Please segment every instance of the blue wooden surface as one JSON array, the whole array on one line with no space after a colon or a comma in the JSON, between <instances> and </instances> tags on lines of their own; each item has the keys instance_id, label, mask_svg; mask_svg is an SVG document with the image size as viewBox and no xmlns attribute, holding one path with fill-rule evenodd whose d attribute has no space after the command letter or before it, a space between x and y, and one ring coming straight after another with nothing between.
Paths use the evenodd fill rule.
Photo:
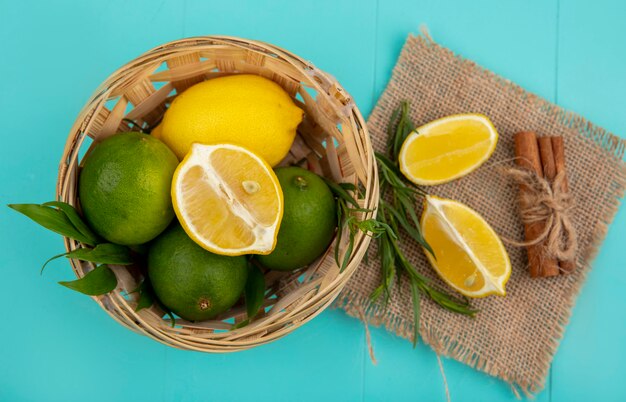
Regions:
<instances>
[{"instance_id":1,"label":"blue wooden surface","mask_svg":"<svg viewBox=\"0 0 626 402\"><path fill-rule=\"evenodd\" d=\"M625 136L626 50L626 3L622 1L514 0L435 1L431 0L386 1L382 0L241 2L195 0L175 1L68 1L0 0L0 202L42 202L53 198L56 169L67 133L76 115L95 87L120 65L162 42L193 35L226 34L261 39L288 48L336 76L367 116L384 87L406 35L426 23L435 40L554 102L580 113L612 131ZM377 328L371 332L379 364L373 367L366 354L363 325L339 311L328 311L283 340L254 350L228 355L208 355L170 349L120 327L88 298L62 288L55 282L72 277L68 264L60 261L50 267L43 278L37 274L41 261L63 249L60 239L2 207L0 211L0 271L3 280L0 301L5 316L0 321L0 401L192 401L219 400L444 401L445 395L434 353L421 344L414 351L409 343ZM544 389L537 401L626 401L626 294L623 290L626 285L626 212L621 208L584 287ZM515 401L506 384L451 360L443 359L453 401Z\"/></svg>"}]
</instances>

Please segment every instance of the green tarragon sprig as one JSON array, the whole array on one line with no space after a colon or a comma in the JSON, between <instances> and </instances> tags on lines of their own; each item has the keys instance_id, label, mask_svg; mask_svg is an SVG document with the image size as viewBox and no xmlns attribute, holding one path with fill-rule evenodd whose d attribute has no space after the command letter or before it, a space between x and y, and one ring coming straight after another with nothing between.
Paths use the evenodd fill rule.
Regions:
<instances>
[{"instance_id":1,"label":"green tarragon sprig","mask_svg":"<svg viewBox=\"0 0 626 402\"><path fill-rule=\"evenodd\" d=\"M383 298L383 303L387 305L391 297L394 282L397 276L404 273L409 281L412 294L414 321L414 345L418 339L420 308L420 299L422 295L428 297L444 309L464 315L473 316L477 311L470 306L467 299L454 296L438 287L428 278L419 273L401 248L402 241L399 236L402 231L434 256L433 251L422 235L419 220L415 211L415 198L425 196L425 192L404 179L397 164L397 157L403 142L415 128L409 117L409 102L404 102L392 115L388 130L387 155L377 152L376 157L379 173L380 198L377 217L359 221L355 213L372 211L361 208L351 193L356 194L360 191L352 184L327 182L336 197L339 227L335 250L335 258L342 271L347 264L354 245L355 236L360 231L374 238L378 243L378 257L380 261L382 278L381 284L369 295L373 301ZM348 248L341 262L339 256L339 245L342 239L342 232L347 226L349 237Z\"/></svg>"},{"instance_id":2,"label":"green tarragon sprig","mask_svg":"<svg viewBox=\"0 0 626 402\"><path fill-rule=\"evenodd\" d=\"M336 261L342 272L345 269L354 248L354 244L356 235L359 231L376 238L386 233L395 236L391 228L386 224L376 219L372 218L364 220L359 220L355 214L359 212L371 212L371 210L361 207L351 193L359 194L359 190L354 184L348 183L336 183L325 178L324 179L336 198L336 205L337 221L339 225L336 240L336 245L334 255ZM340 246L345 228L348 228L348 237L349 235L348 247L344 255L343 259L340 259Z\"/></svg>"}]
</instances>

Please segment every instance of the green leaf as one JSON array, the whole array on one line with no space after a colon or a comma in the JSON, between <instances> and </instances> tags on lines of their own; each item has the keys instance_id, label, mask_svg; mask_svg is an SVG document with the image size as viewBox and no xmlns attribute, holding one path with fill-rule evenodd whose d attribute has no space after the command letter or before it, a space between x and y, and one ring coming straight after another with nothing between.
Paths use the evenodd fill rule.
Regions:
<instances>
[{"instance_id":1,"label":"green leaf","mask_svg":"<svg viewBox=\"0 0 626 402\"><path fill-rule=\"evenodd\" d=\"M111 269L105 265L100 265L88 273L82 278L72 281L60 282L58 283L68 288L87 295L93 296L105 294L113 290L117 285L117 278Z\"/></svg>"},{"instance_id":2,"label":"green leaf","mask_svg":"<svg viewBox=\"0 0 626 402\"><path fill-rule=\"evenodd\" d=\"M9 207L21 213L47 229L80 242L87 245L95 245L94 239L86 236L77 229L68 217L65 212L54 207L35 204L8 204Z\"/></svg>"},{"instance_id":3,"label":"green leaf","mask_svg":"<svg viewBox=\"0 0 626 402\"><path fill-rule=\"evenodd\" d=\"M419 221L418 221L417 225L413 226L406 220L406 216L402 216L402 214L391 205L386 205L386 210L392 214L395 219L409 236L428 251L434 256L434 252L430 246L423 237L420 230Z\"/></svg>"},{"instance_id":4,"label":"green leaf","mask_svg":"<svg viewBox=\"0 0 626 402\"><path fill-rule=\"evenodd\" d=\"M355 221L355 226L361 231L367 235L374 237L378 237L384 233L389 232L396 236L392 233L392 229L387 224L371 218L363 221Z\"/></svg>"},{"instance_id":5,"label":"green leaf","mask_svg":"<svg viewBox=\"0 0 626 402\"><path fill-rule=\"evenodd\" d=\"M231 328L231 330L235 330L246 326L250 323L250 319L246 319L236 324L234 324Z\"/></svg>"},{"instance_id":6,"label":"green leaf","mask_svg":"<svg viewBox=\"0 0 626 402\"><path fill-rule=\"evenodd\" d=\"M340 185L326 178L322 177L325 182L336 197L343 200L348 203L352 204L356 208L360 208L360 206L354 197L350 194Z\"/></svg>"},{"instance_id":7,"label":"green leaf","mask_svg":"<svg viewBox=\"0 0 626 402\"><path fill-rule=\"evenodd\" d=\"M246 304L246 308L248 319L251 319L257 315L263 303L265 295L265 279L263 273L258 267L251 263L249 263L249 271L244 292Z\"/></svg>"},{"instance_id":8,"label":"green leaf","mask_svg":"<svg viewBox=\"0 0 626 402\"><path fill-rule=\"evenodd\" d=\"M94 249L86 248L80 248L70 252L65 255L68 258L74 258L79 260L105 264L128 265L133 263L131 256L130 249L125 246L109 243L98 244Z\"/></svg>"},{"instance_id":9,"label":"green leaf","mask_svg":"<svg viewBox=\"0 0 626 402\"><path fill-rule=\"evenodd\" d=\"M420 293L417 281L412 278L410 279L413 309L414 326L413 339L413 347L415 348L418 342L419 337L420 317Z\"/></svg>"},{"instance_id":10,"label":"green leaf","mask_svg":"<svg viewBox=\"0 0 626 402\"><path fill-rule=\"evenodd\" d=\"M351 255L353 251L355 239L356 230L351 229L349 235L349 240L348 247L345 253L344 252L344 257L340 268L340 272L344 272L343 271L347 266L349 262Z\"/></svg>"},{"instance_id":11,"label":"green leaf","mask_svg":"<svg viewBox=\"0 0 626 402\"><path fill-rule=\"evenodd\" d=\"M394 162L393 162L385 155L379 152L375 152L375 156L378 161L385 167L393 171L395 171L397 168Z\"/></svg>"},{"instance_id":12,"label":"green leaf","mask_svg":"<svg viewBox=\"0 0 626 402\"><path fill-rule=\"evenodd\" d=\"M335 244L334 255L335 260L338 266L340 267L339 255L339 251L342 237L343 229L345 228L346 224L343 218L346 209L345 205L345 201L339 198L337 198L336 210L338 226L337 231Z\"/></svg>"},{"instance_id":13,"label":"green leaf","mask_svg":"<svg viewBox=\"0 0 626 402\"><path fill-rule=\"evenodd\" d=\"M388 137L387 146L387 152L391 158L396 159L403 144L409 134L415 130L414 125L409 116L410 110L410 104L406 101L402 101L399 107L392 113L387 130Z\"/></svg>"},{"instance_id":14,"label":"green leaf","mask_svg":"<svg viewBox=\"0 0 626 402\"><path fill-rule=\"evenodd\" d=\"M395 133L393 151L389 154L392 158L396 159L399 153L401 147L405 139L408 134L406 131L408 126L412 126L409 120L408 111L409 111L408 102L402 102L401 107L400 121L398 122Z\"/></svg>"},{"instance_id":15,"label":"green leaf","mask_svg":"<svg viewBox=\"0 0 626 402\"><path fill-rule=\"evenodd\" d=\"M154 301L159 308L169 317L171 327L174 328L176 323L176 320L171 310L160 302L159 300L155 298Z\"/></svg>"},{"instance_id":16,"label":"green leaf","mask_svg":"<svg viewBox=\"0 0 626 402\"><path fill-rule=\"evenodd\" d=\"M46 266L52 261L61 257L72 258L84 261L105 264L128 265L133 263L129 249L125 246L107 243L97 245L94 249L86 248L81 248L68 252L56 255L48 259L43 265L39 273L42 274Z\"/></svg>"},{"instance_id":17,"label":"green leaf","mask_svg":"<svg viewBox=\"0 0 626 402\"><path fill-rule=\"evenodd\" d=\"M153 296L152 296L151 292L146 291L142 291L140 295L135 311L138 312L144 308L148 308L152 306L154 302Z\"/></svg>"},{"instance_id":18,"label":"green leaf","mask_svg":"<svg viewBox=\"0 0 626 402\"><path fill-rule=\"evenodd\" d=\"M420 222L415 211L414 203L412 199L410 200L406 199L401 201L401 207L405 213L405 217L408 214L414 227L416 228L417 233L415 237L416 241L417 241L421 244L425 245L426 242L422 236L420 226Z\"/></svg>"},{"instance_id":19,"label":"green leaf","mask_svg":"<svg viewBox=\"0 0 626 402\"><path fill-rule=\"evenodd\" d=\"M75 208L71 205L67 203L58 201L45 202L47 203L41 204L44 206L50 206L55 207L61 210L67 217L76 229L83 235L91 240L91 243L85 243L92 245L98 243L98 237L89 227L83 220Z\"/></svg>"},{"instance_id":20,"label":"green leaf","mask_svg":"<svg viewBox=\"0 0 626 402\"><path fill-rule=\"evenodd\" d=\"M50 258L44 263L40 270L40 275L42 275L45 268L50 262L59 258L67 255L69 253L61 253Z\"/></svg>"},{"instance_id":21,"label":"green leaf","mask_svg":"<svg viewBox=\"0 0 626 402\"><path fill-rule=\"evenodd\" d=\"M393 253L392 241L394 241L390 233L385 233L378 240L378 254L381 266L381 274L382 278L381 283L370 295L370 297L374 302L384 294L383 302L386 306L390 300L393 283L396 273L396 259Z\"/></svg>"},{"instance_id":22,"label":"green leaf","mask_svg":"<svg viewBox=\"0 0 626 402\"><path fill-rule=\"evenodd\" d=\"M398 108L393 111L389 121L387 132L388 139L387 142L387 151L390 155L393 152L395 140L395 132L394 128L399 117L401 112L402 108Z\"/></svg>"},{"instance_id":23,"label":"green leaf","mask_svg":"<svg viewBox=\"0 0 626 402\"><path fill-rule=\"evenodd\" d=\"M357 188L353 183L348 183L342 182L337 184L345 190L350 191L357 192L358 189Z\"/></svg>"},{"instance_id":24,"label":"green leaf","mask_svg":"<svg viewBox=\"0 0 626 402\"><path fill-rule=\"evenodd\" d=\"M148 308L152 306L154 302L154 298L151 287L148 283L144 280L135 291L131 292L139 291L139 296L138 303L135 309L136 313L145 308Z\"/></svg>"},{"instance_id":25,"label":"green leaf","mask_svg":"<svg viewBox=\"0 0 626 402\"><path fill-rule=\"evenodd\" d=\"M397 265L396 256L393 252L393 246L395 239L388 235L381 236L380 251L380 255L381 267L383 268L382 273L383 281L382 285L385 297L385 305L390 301L393 284L397 270Z\"/></svg>"}]
</instances>

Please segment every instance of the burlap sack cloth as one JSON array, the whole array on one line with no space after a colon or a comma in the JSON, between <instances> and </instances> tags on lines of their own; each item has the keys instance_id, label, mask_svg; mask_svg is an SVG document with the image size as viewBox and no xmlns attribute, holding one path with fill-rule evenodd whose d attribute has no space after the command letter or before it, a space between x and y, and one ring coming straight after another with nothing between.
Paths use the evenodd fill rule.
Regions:
<instances>
[{"instance_id":1,"label":"burlap sack cloth","mask_svg":"<svg viewBox=\"0 0 626 402\"><path fill-rule=\"evenodd\" d=\"M541 135L559 135L564 137L570 188L577 199L572 219L578 233L579 250L576 271L572 274L549 278L531 279L528 272L526 252L522 249L507 247L512 262L512 275L507 285L507 296L471 300L480 311L474 319L448 312L423 298L420 325L421 338L438 353L451 357L508 382L514 390L530 394L542 390L554 354L562 337L576 298L594 257L617 210L626 185L626 165L623 159L626 142L587 121L548 102L424 37L410 36L404 46L389 83L368 120L368 124L374 148L383 152L390 115L404 99L410 101L412 119L417 126L449 114L475 112L485 114L492 120L500 135L496 151L484 165L470 175L447 184L426 188L429 193L461 201L479 212L501 236L522 240L523 236L517 205L517 188L508 183L496 166L500 160L512 166L514 133L530 129ZM335 304L349 314L362 319L364 314L369 324L384 325L387 330L408 339L412 337L413 326L411 293L406 279L396 283L392 299L386 310L381 304L371 303L369 295L380 282L380 267L376 256L376 244L372 242L368 266L363 262ZM436 277L419 247L405 237L402 241L406 252L419 271L444 288L444 283ZM421 214L421 204L416 207Z\"/></svg>"}]
</instances>

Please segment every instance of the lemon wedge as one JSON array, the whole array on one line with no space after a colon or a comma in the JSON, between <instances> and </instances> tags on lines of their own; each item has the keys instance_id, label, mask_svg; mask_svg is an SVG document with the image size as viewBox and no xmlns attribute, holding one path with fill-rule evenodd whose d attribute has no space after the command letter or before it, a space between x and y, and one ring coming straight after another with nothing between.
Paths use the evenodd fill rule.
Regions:
<instances>
[{"instance_id":1,"label":"lemon wedge","mask_svg":"<svg viewBox=\"0 0 626 402\"><path fill-rule=\"evenodd\" d=\"M449 116L433 121L418 128L405 139L398 156L400 169L407 179L418 185L432 185L444 183L463 176L474 170L487 160L495 149L498 138L498 134L494 126L486 116L478 114L460 114Z\"/></svg>"},{"instance_id":2,"label":"lemon wedge","mask_svg":"<svg viewBox=\"0 0 626 402\"><path fill-rule=\"evenodd\" d=\"M175 171L172 182L172 199L175 212L186 233L198 244L205 249L217 254L233 256L247 254L268 254L274 249L283 212L283 195L278 179L269 165L261 157L242 147L228 144L212 145L202 145L196 143Z\"/></svg>"},{"instance_id":3,"label":"lemon wedge","mask_svg":"<svg viewBox=\"0 0 626 402\"><path fill-rule=\"evenodd\" d=\"M473 298L484 297L492 294L505 296L505 285L511 274L511 264L507 253L499 237L486 221L475 211L460 202L433 196L425 196L425 207L420 220L424 238L434 251L434 256L425 250L427 256L431 264L440 277L453 288L464 295Z\"/></svg>"}]
</instances>

